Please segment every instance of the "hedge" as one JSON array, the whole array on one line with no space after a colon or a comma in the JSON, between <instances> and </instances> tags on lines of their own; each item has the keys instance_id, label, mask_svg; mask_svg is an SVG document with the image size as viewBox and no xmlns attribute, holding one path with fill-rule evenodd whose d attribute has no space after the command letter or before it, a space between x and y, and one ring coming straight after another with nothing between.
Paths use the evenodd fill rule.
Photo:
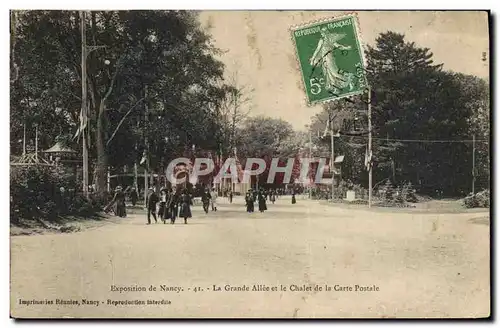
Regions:
<instances>
[{"instance_id":1,"label":"hedge","mask_svg":"<svg viewBox=\"0 0 500 328\"><path fill-rule=\"evenodd\" d=\"M488 190L483 190L483 191L473 194L468 195L463 201L463 205L467 208L489 208L490 206L490 191Z\"/></svg>"},{"instance_id":2,"label":"hedge","mask_svg":"<svg viewBox=\"0 0 500 328\"><path fill-rule=\"evenodd\" d=\"M19 223L23 220L30 220L43 219L51 221L63 216L73 215L80 216L91 216L101 209L101 204L94 201L85 199L79 191L81 184L77 183L74 175L65 171L65 169L60 167L33 165L31 166L11 167L10 182L10 197L11 223Z\"/></svg>"}]
</instances>

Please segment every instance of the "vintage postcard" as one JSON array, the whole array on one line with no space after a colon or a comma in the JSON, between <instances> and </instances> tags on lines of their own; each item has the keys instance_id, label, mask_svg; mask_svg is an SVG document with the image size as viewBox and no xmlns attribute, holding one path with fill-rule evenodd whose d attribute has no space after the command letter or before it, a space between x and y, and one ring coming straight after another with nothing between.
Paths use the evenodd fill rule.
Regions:
<instances>
[{"instance_id":1,"label":"vintage postcard","mask_svg":"<svg viewBox=\"0 0 500 328\"><path fill-rule=\"evenodd\" d=\"M10 309L11 318L377 318L489 318L491 313L490 238L490 17L488 11L229 11L135 10L129 11L11 10L10 15Z\"/></svg>"}]
</instances>

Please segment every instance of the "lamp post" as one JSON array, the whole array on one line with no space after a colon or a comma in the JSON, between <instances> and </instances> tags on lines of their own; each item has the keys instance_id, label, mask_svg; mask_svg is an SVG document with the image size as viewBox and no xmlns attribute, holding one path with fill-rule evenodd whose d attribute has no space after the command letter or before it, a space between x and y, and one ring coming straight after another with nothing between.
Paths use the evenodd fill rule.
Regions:
<instances>
[{"instance_id":1,"label":"lamp post","mask_svg":"<svg viewBox=\"0 0 500 328\"><path fill-rule=\"evenodd\" d=\"M231 172L231 193L235 194L234 193L234 182L233 175L234 177L234 172ZM235 146L233 149L233 153L235 162L236 165L237 155L237 149ZM238 174L237 171L236 174Z\"/></svg>"},{"instance_id":2,"label":"lamp post","mask_svg":"<svg viewBox=\"0 0 500 328\"><path fill-rule=\"evenodd\" d=\"M312 139L312 133L310 130L309 135L309 166L310 166L308 171L311 173L309 173L308 190L308 196L310 200L312 197L312 179L311 181L312 176L313 150L315 151L317 150L317 146L313 144Z\"/></svg>"},{"instance_id":3,"label":"lamp post","mask_svg":"<svg viewBox=\"0 0 500 328\"><path fill-rule=\"evenodd\" d=\"M339 136L339 134L334 134L334 132L333 121L335 117L332 112L329 112L328 124L330 128L328 132L330 133L331 140L331 154L330 165L330 169L332 173L332 178L331 195L332 201L333 203L335 192L335 149L334 138Z\"/></svg>"},{"instance_id":4,"label":"lamp post","mask_svg":"<svg viewBox=\"0 0 500 328\"><path fill-rule=\"evenodd\" d=\"M313 172L313 168L312 163L314 163L317 161L312 161L311 164L311 177L309 183L310 186L309 191L309 198L312 199L312 190L313 184L315 187L314 180L312 180L312 176L314 171ZM313 156L316 152L318 149L317 145L314 145L314 143L310 149L312 150L311 159L315 158Z\"/></svg>"}]
</instances>

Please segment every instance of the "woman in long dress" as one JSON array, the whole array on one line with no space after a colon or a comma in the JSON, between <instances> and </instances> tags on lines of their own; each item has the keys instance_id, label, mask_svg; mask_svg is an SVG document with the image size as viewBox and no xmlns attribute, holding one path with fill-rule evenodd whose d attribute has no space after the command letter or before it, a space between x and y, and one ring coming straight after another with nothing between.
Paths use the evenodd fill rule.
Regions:
<instances>
[{"instance_id":1,"label":"woman in long dress","mask_svg":"<svg viewBox=\"0 0 500 328\"><path fill-rule=\"evenodd\" d=\"M174 224L176 219L178 215L180 199L180 196L176 190L171 190L169 194L170 194L169 200L170 208L169 214L171 222L171 224Z\"/></svg>"},{"instance_id":2,"label":"woman in long dress","mask_svg":"<svg viewBox=\"0 0 500 328\"><path fill-rule=\"evenodd\" d=\"M116 215L120 217L126 217L125 196L120 185L115 189L115 193L113 199L110 204L105 208L107 208L113 205L114 205L114 209L115 215Z\"/></svg>"},{"instance_id":3,"label":"woman in long dress","mask_svg":"<svg viewBox=\"0 0 500 328\"><path fill-rule=\"evenodd\" d=\"M161 188L160 193L160 200L159 205L158 216L162 221L165 224L167 200L167 191L165 188Z\"/></svg>"},{"instance_id":4,"label":"woman in long dress","mask_svg":"<svg viewBox=\"0 0 500 328\"><path fill-rule=\"evenodd\" d=\"M210 199L211 207L212 211L217 211L217 200L218 196L216 191L214 190L216 189L212 189L212 191L210 193Z\"/></svg>"},{"instance_id":5,"label":"woman in long dress","mask_svg":"<svg viewBox=\"0 0 500 328\"><path fill-rule=\"evenodd\" d=\"M296 191L292 190L292 199L291 203L294 204L296 204L296 201L295 192Z\"/></svg>"},{"instance_id":6,"label":"woman in long dress","mask_svg":"<svg viewBox=\"0 0 500 328\"><path fill-rule=\"evenodd\" d=\"M180 199L180 216L184 219L184 223L187 224L187 219L192 217L190 206L193 204L192 201L191 196L185 191L184 190L181 194Z\"/></svg>"},{"instance_id":7,"label":"woman in long dress","mask_svg":"<svg viewBox=\"0 0 500 328\"><path fill-rule=\"evenodd\" d=\"M267 211L266 199L265 195L262 189L258 194L258 202L259 210L262 214L266 209Z\"/></svg>"},{"instance_id":8,"label":"woman in long dress","mask_svg":"<svg viewBox=\"0 0 500 328\"><path fill-rule=\"evenodd\" d=\"M247 191L245 198L247 213L251 213L254 212L254 201L252 193L249 191L248 193Z\"/></svg>"}]
</instances>

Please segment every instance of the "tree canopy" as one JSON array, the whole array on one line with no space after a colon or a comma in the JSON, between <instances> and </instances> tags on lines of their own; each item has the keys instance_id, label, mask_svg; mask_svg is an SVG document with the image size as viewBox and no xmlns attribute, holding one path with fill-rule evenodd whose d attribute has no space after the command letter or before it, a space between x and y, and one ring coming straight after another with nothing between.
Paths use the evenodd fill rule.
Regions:
<instances>
[{"instance_id":1,"label":"tree canopy","mask_svg":"<svg viewBox=\"0 0 500 328\"><path fill-rule=\"evenodd\" d=\"M476 165L482 176L489 181L489 164L488 143L484 140L489 138L489 96L487 82L477 77L442 70L442 64L435 64L430 49L418 47L415 43L406 41L404 35L392 32L381 33L373 46L368 46L366 53L368 78L372 89L372 107L374 174L375 182L388 178L396 182L409 181L418 186L422 192L429 193L438 189L449 195L467 194L470 190L472 178L472 136L481 141L476 144ZM340 131L340 137L335 145L337 154L345 154L343 176L357 182L366 183L367 174L363 165L367 142L367 95L355 97L351 100L340 100L325 106L324 111L313 119L312 131L324 129L329 114L333 115L334 129Z\"/></svg>"},{"instance_id":2,"label":"tree canopy","mask_svg":"<svg viewBox=\"0 0 500 328\"><path fill-rule=\"evenodd\" d=\"M211 137L221 129L216 110L227 96L230 87L223 82L224 65L214 57L219 51L212 45L209 35L200 27L196 12L184 11L91 11L85 16L86 42L88 48L87 73L91 135L90 134L91 156L94 160L98 188L102 190L105 185L105 171L108 165L121 166L133 163L142 156L147 144L152 169L161 169L165 153L178 153L194 144L207 149L217 149L219 140ZM17 13L12 33L16 36L13 52L15 60L10 64L18 66L19 78L12 82L11 113L11 134L20 137L23 124L40 126L40 133L47 136L40 145L47 147L58 134L74 133L78 128L81 105L81 15L75 11L23 11Z\"/></svg>"}]
</instances>

